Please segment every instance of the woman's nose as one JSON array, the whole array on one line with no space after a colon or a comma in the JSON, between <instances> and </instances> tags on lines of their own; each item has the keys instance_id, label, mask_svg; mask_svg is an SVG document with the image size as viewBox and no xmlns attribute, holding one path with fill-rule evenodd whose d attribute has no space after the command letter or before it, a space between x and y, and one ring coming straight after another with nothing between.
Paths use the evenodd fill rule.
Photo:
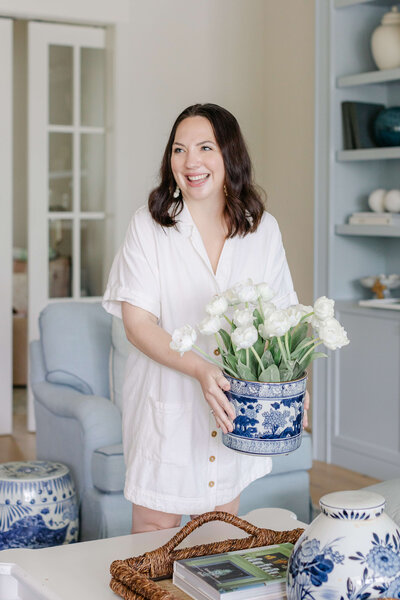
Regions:
<instances>
[{"instance_id":1,"label":"woman's nose","mask_svg":"<svg viewBox=\"0 0 400 600\"><path fill-rule=\"evenodd\" d=\"M186 167L189 168L193 168L197 167L200 163L200 157L198 152L195 148L194 150L188 150L186 154Z\"/></svg>"}]
</instances>

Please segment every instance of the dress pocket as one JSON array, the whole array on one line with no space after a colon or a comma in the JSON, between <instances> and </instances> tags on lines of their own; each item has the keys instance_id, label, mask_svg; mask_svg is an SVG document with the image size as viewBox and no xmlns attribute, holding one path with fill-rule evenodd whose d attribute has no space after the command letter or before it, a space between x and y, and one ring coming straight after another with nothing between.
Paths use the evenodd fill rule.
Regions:
<instances>
[{"instance_id":1,"label":"dress pocket","mask_svg":"<svg viewBox=\"0 0 400 600\"><path fill-rule=\"evenodd\" d=\"M192 454L191 440L192 438L192 407L189 405L182 406L176 402L170 405L155 400L150 397L147 399L146 416L146 421L142 424L141 439L139 451L145 457L153 461L178 466L186 466L190 463Z\"/></svg>"}]
</instances>

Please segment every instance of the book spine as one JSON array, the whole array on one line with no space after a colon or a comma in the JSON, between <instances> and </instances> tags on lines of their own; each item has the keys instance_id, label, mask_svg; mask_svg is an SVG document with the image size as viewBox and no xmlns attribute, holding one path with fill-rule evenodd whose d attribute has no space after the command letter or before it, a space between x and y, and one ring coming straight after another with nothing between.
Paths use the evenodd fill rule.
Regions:
<instances>
[{"instance_id":1,"label":"book spine","mask_svg":"<svg viewBox=\"0 0 400 600\"><path fill-rule=\"evenodd\" d=\"M365 217L351 216L349 219L349 224L360 225L394 225L393 221L390 217L385 217L371 218Z\"/></svg>"}]
</instances>

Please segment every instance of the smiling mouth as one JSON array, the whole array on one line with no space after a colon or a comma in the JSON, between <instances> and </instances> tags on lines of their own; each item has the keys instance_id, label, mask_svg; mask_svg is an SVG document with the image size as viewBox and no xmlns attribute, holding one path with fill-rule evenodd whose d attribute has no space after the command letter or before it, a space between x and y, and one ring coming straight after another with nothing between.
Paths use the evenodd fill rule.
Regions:
<instances>
[{"instance_id":1,"label":"smiling mouth","mask_svg":"<svg viewBox=\"0 0 400 600\"><path fill-rule=\"evenodd\" d=\"M186 176L189 181L192 182L200 182L206 180L209 176L209 174L202 174L200 175L190 176Z\"/></svg>"}]
</instances>

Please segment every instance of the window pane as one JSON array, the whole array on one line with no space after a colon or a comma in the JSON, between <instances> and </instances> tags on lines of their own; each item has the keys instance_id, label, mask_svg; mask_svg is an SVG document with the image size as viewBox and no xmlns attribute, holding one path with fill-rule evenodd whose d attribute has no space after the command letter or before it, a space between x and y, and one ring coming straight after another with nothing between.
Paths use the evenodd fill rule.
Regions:
<instances>
[{"instance_id":1,"label":"window pane","mask_svg":"<svg viewBox=\"0 0 400 600\"><path fill-rule=\"evenodd\" d=\"M72 125L73 119L73 48L69 46L49 45L49 123L59 125Z\"/></svg>"},{"instance_id":2,"label":"window pane","mask_svg":"<svg viewBox=\"0 0 400 600\"><path fill-rule=\"evenodd\" d=\"M49 133L49 211L68 211L72 210L73 203L72 199L73 193L72 158L73 147L72 144L72 134L60 133Z\"/></svg>"},{"instance_id":3,"label":"window pane","mask_svg":"<svg viewBox=\"0 0 400 600\"><path fill-rule=\"evenodd\" d=\"M81 125L88 126L103 127L105 123L105 53L104 49L90 48L81 48Z\"/></svg>"},{"instance_id":4,"label":"window pane","mask_svg":"<svg viewBox=\"0 0 400 600\"><path fill-rule=\"evenodd\" d=\"M102 296L104 289L104 285L103 281L104 275L103 261L104 253L104 220L81 220L81 296Z\"/></svg>"},{"instance_id":5,"label":"window pane","mask_svg":"<svg viewBox=\"0 0 400 600\"><path fill-rule=\"evenodd\" d=\"M81 139L81 211L104 211L105 174L105 138L103 134L82 134Z\"/></svg>"},{"instance_id":6,"label":"window pane","mask_svg":"<svg viewBox=\"0 0 400 600\"><path fill-rule=\"evenodd\" d=\"M50 220L49 225L49 298L71 297L72 283L72 220Z\"/></svg>"}]
</instances>

